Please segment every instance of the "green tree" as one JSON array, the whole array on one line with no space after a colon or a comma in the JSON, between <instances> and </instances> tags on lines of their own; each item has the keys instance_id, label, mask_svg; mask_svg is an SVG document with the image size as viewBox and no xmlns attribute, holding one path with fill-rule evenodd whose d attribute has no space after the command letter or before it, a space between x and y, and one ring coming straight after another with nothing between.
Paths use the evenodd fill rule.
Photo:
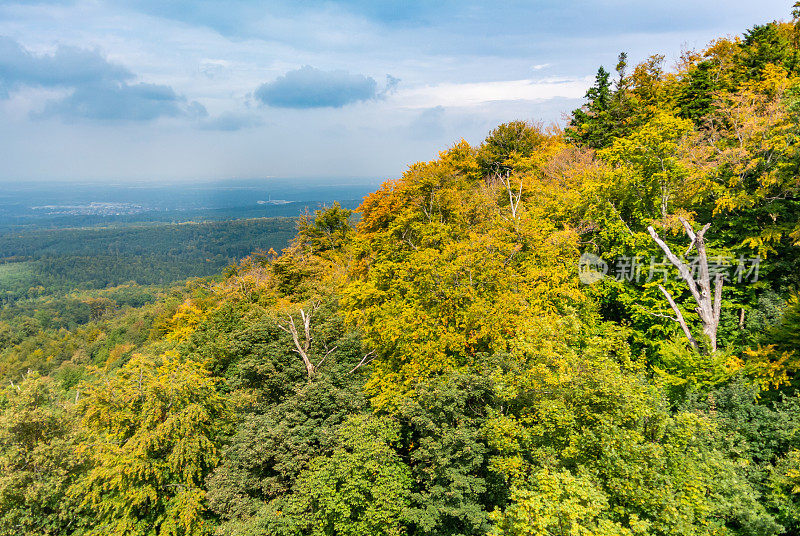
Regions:
<instances>
[{"instance_id":1,"label":"green tree","mask_svg":"<svg viewBox=\"0 0 800 536\"><path fill-rule=\"evenodd\" d=\"M157 360L137 355L114 375L89 387L83 400L85 439L81 450L92 459L91 471L71 490L72 496L84 496L83 504L94 514L94 523L88 534L128 536L140 535L191 536L210 534L214 526L206 516L204 477L219 463L219 442L221 427L228 417L226 403L216 390L215 383L201 364L164 355Z\"/></svg>"},{"instance_id":2,"label":"green tree","mask_svg":"<svg viewBox=\"0 0 800 536\"><path fill-rule=\"evenodd\" d=\"M483 176L494 175L504 175L511 172L513 168L512 162L515 157L520 158L530 157L545 141L546 137L540 126L521 121L514 121L500 125L493 130L478 149L477 154L477 163Z\"/></svg>"},{"instance_id":3,"label":"green tree","mask_svg":"<svg viewBox=\"0 0 800 536\"><path fill-rule=\"evenodd\" d=\"M562 522L574 528L564 534L628 534L679 535L712 534L726 530L740 534L777 534L780 529L764 509L749 483L738 473L736 464L714 448L714 420L707 415L688 411L671 414L659 390L634 373L622 334L604 329L584 342L581 356L570 352L511 368L499 383L509 410L498 414L490 424L491 443L499 452L492 465L507 477L513 502L493 516L499 527L511 534L541 534ZM524 520L527 514L540 516L543 526L525 533ZM575 509L565 507L564 501L576 501Z\"/></svg>"},{"instance_id":4,"label":"green tree","mask_svg":"<svg viewBox=\"0 0 800 536\"><path fill-rule=\"evenodd\" d=\"M298 239L308 248L310 252L319 254L332 249L340 248L347 240L353 230L350 221L353 211L341 208L340 203L336 202L323 210L315 210L313 219L308 215L302 216L298 224Z\"/></svg>"},{"instance_id":5,"label":"green tree","mask_svg":"<svg viewBox=\"0 0 800 536\"><path fill-rule=\"evenodd\" d=\"M491 379L481 374L454 374L418 385L410 396L396 410L415 485L413 489L409 519L413 534L421 536L485 535L490 526L487 513L505 499L505 490L500 478L488 468L490 451L484 429L494 398Z\"/></svg>"},{"instance_id":6,"label":"green tree","mask_svg":"<svg viewBox=\"0 0 800 536\"><path fill-rule=\"evenodd\" d=\"M565 134L567 138L577 144L597 149L607 146L610 142L614 134L609 111L611 107L613 94L612 85L610 78L610 73L601 66L597 72L594 85L588 89L585 97L588 102L582 107L574 111L570 122Z\"/></svg>"},{"instance_id":7,"label":"green tree","mask_svg":"<svg viewBox=\"0 0 800 536\"><path fill-rule=\"evenodd\" d=\"M343 425L338 434L339 445L330 455L316 458L300 479L291 501L290 509L300 533L312 536L399 536L406 533L404 523L410 503L412 479L408 468L393 448L400 440L398 424L386 418L366 416L354 416Z\"/></svg>"},{"instance_id":8,"label":"green tree","mask_svg":"<svg viewBox=\"0 0 800 536\"><path fill-rule=\"evenodd\" d=\"M492 517L498 522L490 534L494 536L550 536L555 534L567 536L626 536L645 532L648 523L641 523L634 516L630 530L611 520L609 504L606 495L586 477L575 477L568 471L552 471L545 468L538 471L523 483L511 489L511 505L503 512L495 511Z\"/></svg>"},{"instance_id":9,"label":"green tree","mask_svg":"<svg viewBox=\"0 0 800 536\"><path fill-rule=\"evenodd\" d=\"M66 494L70 484L86 470L86 458L77 452L77 436L73 409L62 393L50 378L31 373L18 385L12 384L0 391L0 535L15 536L22 534L33 536L62 535L80 531L89 521L77 499Z\"/></svg>"}]
</instances>

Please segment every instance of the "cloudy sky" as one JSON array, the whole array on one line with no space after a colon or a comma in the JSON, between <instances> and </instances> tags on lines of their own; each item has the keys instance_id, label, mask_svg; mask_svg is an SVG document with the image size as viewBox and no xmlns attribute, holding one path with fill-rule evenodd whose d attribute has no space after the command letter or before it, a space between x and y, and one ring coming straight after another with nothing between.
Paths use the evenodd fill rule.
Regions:
<instances>
[{"instance_id":1,"label":"cloudy sky","mask_svg":"<svg viewBox=\"0 0 800 536\"><path fill-rule=\"evenodd\" d=\"M395 177L412 161L427 159L462 138L477 144L495 124L514 119L562 121L564 113L578 106L599 65L614 66L619 51L626 50L634 63L654 53L666 53L669 63L685 48L699 48L717 36L739 34L753 25L787 17L792 0L673 0L666 2L615 0L402 0L300 0L294 1L216 0L0 0L0 181L51 180L109 181L142 180L168 181L271 177Z\"/></svg>"}]
</instances>

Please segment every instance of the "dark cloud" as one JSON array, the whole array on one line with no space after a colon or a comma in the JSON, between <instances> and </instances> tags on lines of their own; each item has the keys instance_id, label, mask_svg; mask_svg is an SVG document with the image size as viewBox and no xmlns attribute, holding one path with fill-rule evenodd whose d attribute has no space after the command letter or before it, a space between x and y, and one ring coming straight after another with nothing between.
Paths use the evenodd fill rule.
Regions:
<instances>
[{"instance_id":1,"label":"dark cloud","mask_svg":"<svg viewBox=\"0 0 800 536\"><path fill-rule=\"evenodd\" d=\"M109 62L97 51L61 46L51 55L36 55L25 49L14 40L0 36L0 98L7 98L10 91L25 87L46 87L73 89L72 93L65 98L49 101L42 112L32 115L37 118L58 116L68 120L83 119L106 121L110 120L145 121L161 117L189 117L194 118L208 116L205 108L197 102L189 102L167 85L128 82L136 76L123 66Z\"/></svg>"},{"instance_id":2,"label":"dark cloud","mask_svg":"<svg viewBox=\"0 0 800 536\"><path fill-rule=\"evenodd\" d=\"M122 83L97 84L78 87L71 95L63 99L50 101L37 117L60 117L68 120L85 119L103 121L147 121L162 117L182 117L195 118L208 116L205 108L197 102L188 103L185 98L177 94L169 86L141 83L130 85Z\"/></svg>"},{"instance_id":3,"label":"dark cloud","mask_svg":"<svg viewBox=\"0 0 800 536\"><path fill-rule=\"evenodd\" d=\"M0 36L0 86L9 91L21 86L54 87L72 87L83 84L115 81L119 82L131 79L135 76L123 66L109 62L96 51L61 46L53 54L37 56L26 50L15 41L9 38Z\"/></svg>"},{"instance_id":4,"label":"dark cloud","mask_svg":"<svg viewBox=\"0 0 800 536\"><path fill-rule=\"evenodd\" d=\"M275 107L305 109L303 108L341 107L355 102L371 100L379 97L377 83L373 78L359 74L352 74L344 70L323 71L307 65L299 69L289 72L273 81L260 86L255 93L256 99L264 104Z\"/></svg>"},{"instance_id":5,"label":"dark cloud","mask_svg":"<svg viewBox=\"0 0 800 536\"><path fill-rule=\"evenodd\" d=\"M260 117L252 115L227 112L220 115L203 121L199 124L199 128L203 130L229 131L236 131L263 125L264 123Z\"/></svg>"}]
</instances>

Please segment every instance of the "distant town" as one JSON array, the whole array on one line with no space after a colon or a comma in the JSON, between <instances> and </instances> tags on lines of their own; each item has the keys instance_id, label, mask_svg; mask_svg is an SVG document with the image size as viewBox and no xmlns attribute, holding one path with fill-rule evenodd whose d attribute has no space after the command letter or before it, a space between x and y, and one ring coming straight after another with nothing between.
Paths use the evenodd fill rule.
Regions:
<instances>
[{"instance_id":1,"label":"distant town","mask_svg":"<svg viewBox=\"0 0 800 536\"><path fill-rule=\"evenodd\" d=\"M145 209L142 205L122 202L92 202L87 204L65 205L51 205L33 206L31 210L45 211L46 214L57 215L125 215L142 213Z\"/></svg>"}]
</instances>

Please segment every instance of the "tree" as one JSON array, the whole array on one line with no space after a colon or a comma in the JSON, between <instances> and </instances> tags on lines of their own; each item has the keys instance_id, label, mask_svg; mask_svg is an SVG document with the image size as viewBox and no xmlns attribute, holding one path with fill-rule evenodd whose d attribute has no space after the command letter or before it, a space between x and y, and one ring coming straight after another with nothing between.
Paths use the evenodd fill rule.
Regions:
<instances>
[{"instance_id":1,"label":"tree","mask_svg":"<svg viewBox=\"0 0 800 536\"><path fill-rule=\"evenodd\" d=\"M610 73L601 66L597 72L594 85L588 89L585 98L589 101L584 106L574 111L570 122L565 134L567 138L579 144L596 149L606 147L611 141L613 133L610 123L609 112L611 105L613 92L611 88ZM623 64L622 57L619 64Z\"/></svg>"},{"instance_id":2,"label":"tree","mask_svg":"<svg viewBox=\"0 0 800 536\"><path fill-rule=\"evenodd\" d=\"M342 247L353 231L350 222L353 211L341 208L340 203L336 202L332 205L322 210L315 210L313 219L308 214L301 216L298 226L298 240L309 249L310 253L320 254L330 250Z\"/></svg>"},{"instance_id":3,"label":"tree","mask_svg":"<svg viewBox=\"0 0 800 536\"><path fill-rule=\"evenodd\" d=\"M294 518L292 522L302 533L314 536L399 536L405 533L404 523L409 505L411 482L409 469L392 447L399 441L398 424L386 418L366 416L354 416L343 425L338 435L339 445L330 456L317 457L300 478L288 509Z\"/></svg>"},{"instance_id":4,"label":"tree","mask_svg":"<svg viewBox=\"0 0 800 536\"><path fill-rule=\"evenodd\" d=\"M630 530L610 519L608 499L603 492L586 477L574 476L568 471L555 471L545 468L538 471L523 484L513 487L511 491L511 505L503 512L495 511L493 517L498 522L490 534L494 536L547 536L556 535L607 536L628 536L646 531L648 523L639 521L634 514Z\"/></svg>"},{"instance_id":5,"label":"tree","mask_svg":"<svg viewBox=\"0 0 800 536\"><path fill-rule=\"evenodd\" d=\"M800 209L797 198L800 187L798 160L799 153L797 120L800 115L800 79L790 75L783 69L768 63L758 79L745 81L736 91L716 95L712 113L706 117L701 139L692 152L692 165L713 182L714 213L730 215L740 225L736 230L743 245L762 254L776 253L783 240L797 228L797 219Z\"/></svg>"},{"instance_id":6,"label":"tree","mask_svg":"<svg viewBox=\"0 0 800 536\"><path fill-rule=\"evenodd\" d=\"M460 367L472 367L481 354L508 351L510 343L521 330L534 324L525 320L536 318L544 324L561 311L580 309L583 298L577 287L572 259L578 258L575 233L546 219L546 205L519 205L515 218L499 201L506 196L502 185L479 183L457 172L448 160L449 154L437 161L411 167L400 184L375 193L366 202L356 244L358 270L343 291L342 303L345 319L362 330L367 349L377 353L372 363L372 376L368 385L377 405L391 404L421 380ZM549 187L530 176L526 192L537 190L539 195Z\"/></svg>"},{"instance_id":7,"label":"tree","mask_svg":"<svg viewBox=\"0 0 800 536\"><path fill-rule=\"evenodd\" d=\"M722 293L724 282L724 275L720 273L710 274L704 235L712 224L706 224L696 235L691 226L684 218L679 218L690 240L690 244L686 256L696 247L698 254L697 261L698 273L697 280L688 265L671 251L669 247L658 235L652 226L648 227L648 232L664 253L669 260L679 271L681 278L686 282L694 300L697 305L696 310L701 320L703 332L710 345L712 353L717 351L717 332L721 313ZM657 285L666 298L675 314L674 320L678 323L689 341L696 350L700 349L698 342L693 336L680 310L671 295L662 285ZM713 280L713 295L712 292L712 276Z\"/></svg>"},{"instance_id":8,"label":"tree","mask_svg":"<svg viewBox=\"0 0 800 536\"><path fill-rule=\"evenodd\" d=\"M491 379L479 374L463 374L455 373L443 378L436 378L418 385L411 396L404 400L394 413L400 423L404 449L407 453L414 484L408 518L412 533L421 536L451 536L484 535L490 528L488 513L496 505L504 503L506 492L500 477L488 468L490 451L484 429L494 398Z\"/></svg>"},{"instance_id":9,"label":"tree","mask_svg":"<svg viewBox=\"0 0 800 536\"><path fill-rule=\"evenodd\" d=\"M477 162L483 176L505 176L512 171L512 157L527 157L534 153L545 141L546 137L540 125L536 125L521 121L513 121L508 123L501 124L492 131L477 151Z\"/></svg>"},{"instance_id":10,"label":"tree","mask_svg":"<svg viewBox=\"0 0 800 536\"><path fill-rule=\"evenodd\" d=\"M312 317L319 307L319 302L315 302L311 306L306 313L306 309L300 309L303 333L301 335L295 323L293 315L289 314L288 319L287 327L281 324L277 324L279 328L292 336L295 347L295 352L301 357L307 372L309 382L316 373L319 366L323 363L330 353L336 350L335 346L326 350L324 354L317 364L313 364L311 351L313 339L311 322Z\"/></svg>"},{"instance_id":11,"label":"tree","mask_svg":"<svg viewBox=\"0 0 800 536\"><path fill-rule=\"evenodd\" d=\"M210 534L213 526L206 516L204 477L218 464L221 427L228 417L225 400L216 392L215 383L201 364L166 355L157 360L138 354L113 376L88 387L82 404L84 409L83 425L87 435L80 451L91 457L91 470L71 490L72 496L84 496L83 504L92 510L96 520L88 534L128 536L140 535L177 536L196 536Z\"/></svg>"},{"instance_id":12,"label":"tree","mask_svg":"<svg viewBox=\"0 0 800 536\"><path fill-rule=\"evenodd\" d=\"M619 534L688 535L722 533L728 529L732 534L777 534L780 529L758 501L750 483L743 478L736 460L726 459L725 454L714 446L714 416L692 411L670 412L659 389L638 375L622 330L607 327L596 330L580 344L580 350L569 347L554 355L541 357L511 366L506 374L496 376L500 400L498 410L487 426L491 445L498 452L489 465L505 476L511 495L509 504L493 513L499 534Z\"/></svg>"},{"instance_id":13,"label":"tree","mask_svg":"<svg viewBox=\"0 0 800 536\"><path fill-rule=\"evenodd\" d=\"M676 117L666 112L659 112L651 119L635 130L627 137L615 139L609 147L599 152L600 158L614 167L611 176L600 176L598 181L590 186L593 190L589 194L603 202L611 202L619 215L631 229L644 230L645 222L655 219L665 220L678 209L691 204L703 191L703 183L691 174L683 156L684 148L693 130L691 122Z\"/></svg>"},{"instance_id":14,"label":"tree","mask_svg":"<svg viewBox=\"0 0 800 536\"><path fill-rule=\"evenodd\" d=\"M767 332L766 342L776 345L779 350L786 351L791 351L797 353L800 348L800 296L796 295L791 297L778 323Z\"/></svg>"},{"instance_id":15,"label":"tree","mask_svg":"<svg viewBox=\"0 0 800 536\"><path fill-rule=\"evenodd\" d=\"M19 385L12 383L0 392L0 535L7 536L25 534L31 536L65 535L83 529L89 522L77 499L66 494L70 484L86 470L86 457L77 452L77 436L72 406L50 378L29 373Z\"/></svg>"}]
</instances>

